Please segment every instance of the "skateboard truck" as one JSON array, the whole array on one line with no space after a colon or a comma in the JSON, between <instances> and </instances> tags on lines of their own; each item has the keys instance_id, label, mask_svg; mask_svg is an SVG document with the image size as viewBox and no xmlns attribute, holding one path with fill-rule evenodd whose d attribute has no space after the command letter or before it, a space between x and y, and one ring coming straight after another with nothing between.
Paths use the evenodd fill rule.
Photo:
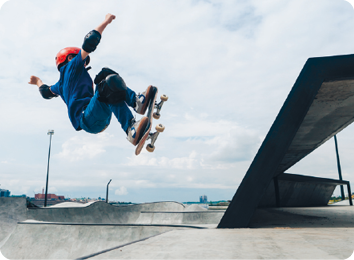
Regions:
<instances>
[{"instance_id":1,"label":"skateboard truck","mask_svg":"<svg viewBox=\"0 0 354 260\"><path fill-rule=\"evenodd\" d=\"M159 133L163 132L165 128L166 127L161 124L157 124L159 125L156 125L155 130L156 128L156 132L152 133L149 133L149 135L146 140L151 140L151 143L146 146L147 151L152 152L153 152L155 148L154 144L159 134Z\"/></svg>"},{"instance_id":2,"label":"skateboard truck","mask_svg":"<svg viewBox=\"0 0 354 260\"><path fill-rule=\"evenodd\" d=\"M164 94L160 96L161 101L159 103L155 102L155 108L157 109L156 112L153 113L153 118L155 119L159 119L160 117L160 113L159 113L162 107L164 102L168 100L168 96Z\"/></svg>"}]
</instances>

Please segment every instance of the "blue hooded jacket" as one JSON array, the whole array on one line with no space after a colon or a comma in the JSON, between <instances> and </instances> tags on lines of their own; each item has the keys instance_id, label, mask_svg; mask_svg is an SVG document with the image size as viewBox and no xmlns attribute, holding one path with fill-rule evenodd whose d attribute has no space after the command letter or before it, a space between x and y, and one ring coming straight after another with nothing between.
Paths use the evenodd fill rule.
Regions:
<instances>
[{"instance_id":1,"label":"blue hooded jacket","mask_svg":"<svg viewBox=\"0 0 354 260\"><path fill-rule=\"evenodd\" d=\"M89 103L93 96L94 92L93 86L93 82L91 78L84 65L87 58L84 60L82 60L81 55L81 50L69 63L64 66L60 68L60 78L58 82L50 87L51 91L55 94L60 95L63 100L67 106L68 110L68 114L71 122L73 126L77 131L81 130L80 124L80 120L83 112Z\"/></svg>"}]
</instances>

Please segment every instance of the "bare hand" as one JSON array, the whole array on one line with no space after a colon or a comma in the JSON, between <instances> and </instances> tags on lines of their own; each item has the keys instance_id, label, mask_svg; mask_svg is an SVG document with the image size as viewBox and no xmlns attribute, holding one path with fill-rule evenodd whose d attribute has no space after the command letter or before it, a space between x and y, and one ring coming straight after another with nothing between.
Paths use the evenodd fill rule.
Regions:
<instances>
[{"instance_id":1,"label":"bare hand","mask_svg":"<svg viewBox=\"0 0 354 260\"><path fill-rule=\"evenodd\" d=\"M116 17L117 16L108 13L105 18L105 22L108 24L112 22L112 19L113 21Z\"/></svg>"},{"instance_id":2,"label":"bare hand","mask_svg":"<svg viewBox=\"0 0 354 260\"><path fill-rule=\"evenodd\" d=\"M35 85L37 85L39 88L42 84L43 86L43 84L40 78L39 78L35 76L31 76L30 79L31 80L27 83Z\"/></svg>"}]
</instances>

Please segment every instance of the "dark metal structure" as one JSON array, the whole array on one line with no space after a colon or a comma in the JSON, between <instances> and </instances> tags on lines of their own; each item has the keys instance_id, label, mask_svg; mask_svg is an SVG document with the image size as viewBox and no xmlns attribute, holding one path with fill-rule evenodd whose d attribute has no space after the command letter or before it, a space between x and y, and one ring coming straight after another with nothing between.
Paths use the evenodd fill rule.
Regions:
<instances>
[{"instance_id":1,"label":"dark metal structure","mask_svg":"<svg viewBox=\"0 0 354 260\"><path fill-rule=\"evenodd\" d=\"M108 203L108 197L109 185L112 180L111 178L107 185L106 194L106 203Z\"/></svg>"},{"instance_id":2,"label":"dark metal structure","mask_svg":"<svg viewBox=\"0 0 354 260\"><path fill-rule=\"evenodd\" d=\"M339 180L342 180L342 177L341 168L339 154L338 147L338 143L336 135L334 135L335 147L336 153L337 165L339 177ZM345 197L343 185L340 186L342 200L345 200ZM352 198L349 195L350 199Z\"/></svg>"},{"instance_id":3,"label":"dark metal structure","mask_svg":"<svg viewBox=\"0 0 354 260\"><path fill-rule=\"evenodd\" d=\"M282 174L288 169L317 148L354 121L354 55L343 55L308 59L280 111L235 194L228 208L218 226L220 228L243 228L248 226L250 220L274 178Z\"/></svg>"},{"instance_id":4,"label":"dark metal structure","mask_svg":"<svg viewBox=\"0 0 354 260\"><path fill-rule=\"evenodd\" d=\"M48 206L47 205L47 199L48 189L49 173L49 165L50 159L51 145L52 135L54 134L54 130L48 130L47 136L48 135L50 135L50 139L49 148L48 157L47 170L46 183L45 196L44 207Z\"/></svg>"}]
</instances>

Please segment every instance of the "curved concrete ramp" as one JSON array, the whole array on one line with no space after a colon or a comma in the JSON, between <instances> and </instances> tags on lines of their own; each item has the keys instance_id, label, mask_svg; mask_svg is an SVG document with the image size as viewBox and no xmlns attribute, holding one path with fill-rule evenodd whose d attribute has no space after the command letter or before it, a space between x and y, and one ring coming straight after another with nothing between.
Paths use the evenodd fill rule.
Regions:
<instances>
[{"instance_id":1,"label":"curved concrete ramp","mask_svg":"<svg viewBox=\"0 0 354 260\"><path fill-rule=\"evenodd\" d=\"M128 243L134 243L153 236L177 229L188 229L215 228L225 211L210 211L196 207L186 209L183 204L175 202L160 202L123 206L113 206L104 202L97 202L86 205L65 204L55 207L26 209L25 198L21 205L11 205L22 212L21 218L13 221L6 240L0 248L3 255L10 259L70 259L83 257L121 246ZM190 211L194 208L200 211ZM16 222L27 219L23 222Z\"/></svg>"},{"instance_id":2,"label":"curved concrete ramp","mask_svg":"<svg viewBox=\"0 0 354 260\"><path fill-rule=\"evenodd\" d=\"M196 204L191 204L193 205L186 206L184 210L185 211L205 211L208 209Z\"/></svg>"},{"instance_id":3,"label":"curved concrete ramp","mask_svg":"<svg viewBox=\"0 0 354 260\"><path fill-rule=\"evenodd\" d=\"M1 248L1 252L6 258L13 259L74 259L97 253L106 250L128 243L137 242L143 239L173 230L178 229L195 229L196 227L179 226L147 225L110 225L78 224L68 223L66 224L60 223L21 222L20 222L6 244Z\"/></svg>"},{"instance_id":4,"label":"curved concrete ramp","mask_svg":"<svg viewBox=\"0 0 354 260\"><path fill-rule=\"evenodd\" d=\"M26 219L26 198L6 197L2 197L0 200L0 248L7 239L15 228L18 221L22 221Z\"/></svg>"},{"instance_id":5,"label":"curved concrete ramp","mask_svg":"<svg viewBox=\"0 0 354 260\"><path fill-rule=\"evenodd\" d=\"M193 211L179 212L162 212L146 211L142 211L139 217L136 222L138 224L184 224L202 225L209 224L218 224L223 215L225 211L221 210L221 211L214 210L216 211L197 211L191 212Z\"/></svg>"},{"instance_id":6,"label":"curved concrete ramp","mask_svg":"<svg viewBox=\"0 0 354 260\"><path fill-rule=\"evenodd\" d=\"M124 206L113 206L104 202L96 202L85 207L57 207L28 209L27 215L27 219L51 222L58 222L87 223L85 224L93 223L100 224L98 223L107 224L118 224L135 223L139 216L141 211L171 211L178 212L184 210L184 205L177 202L163 202L147 203Z\"/></svg>"},{"instance_id":7,"label":"curved concrete ramp","mask_svg":"<svg viewBox=\"0 0 354 260\"><path fill-rule=\"evenodd\" d=\"M94 203L96 203L96 201L92 201L92 202L85 203L73 202L64 202L52 205L47 208L65 208L82 207L86 207Z\"/></svg>"}]
</instances>

